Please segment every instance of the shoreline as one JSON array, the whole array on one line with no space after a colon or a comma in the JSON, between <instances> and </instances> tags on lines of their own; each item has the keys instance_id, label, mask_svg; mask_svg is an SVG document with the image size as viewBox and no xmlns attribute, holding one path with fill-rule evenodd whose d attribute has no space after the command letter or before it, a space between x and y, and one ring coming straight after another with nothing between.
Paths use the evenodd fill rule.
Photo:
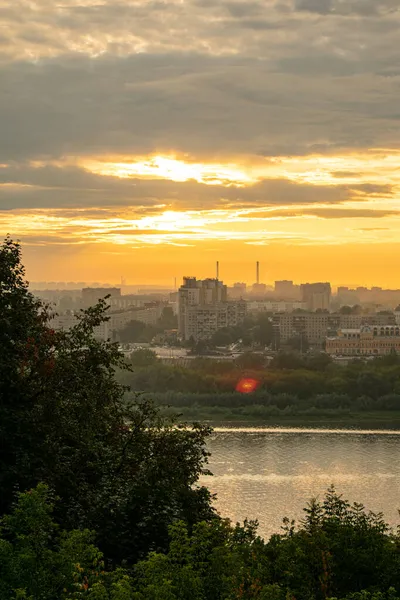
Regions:
<instances>
[{"instance_id":1,"label":"shoreline","mask_svg":"<svg viewBox=\"0 0 400 600\"><path fill-rule=\"evenodd\" d=\"M376 430L393 431L400 430L400 411L381 411L349 412L338 414L330 413L326 411L316 412L312 414L284 415L256 415L233 409L229 411L225 410L223 415L219 409L215 411L209 406L206 411L200 408L186 407L175 408L171 406L166 412L179 415L181 421L199 421L212 427L223 428L232 428L249 427L258 428L262 427L273 428L289 427L326 429L369 430Z\"/></svg>"}]
</instances>

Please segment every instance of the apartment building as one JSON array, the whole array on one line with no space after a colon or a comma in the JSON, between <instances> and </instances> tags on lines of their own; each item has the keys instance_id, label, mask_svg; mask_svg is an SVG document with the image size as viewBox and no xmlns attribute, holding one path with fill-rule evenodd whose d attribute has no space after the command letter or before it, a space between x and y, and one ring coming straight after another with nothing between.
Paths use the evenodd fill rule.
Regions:
<instances>
[{"instance_id":1,"label":"apartment building","mask_svg":"<svg viewBox=\"0 0 400 600\"><path fill-rule=\"evenodd\" d=\"M307 304L308 310L313 311L320 309L321 310L329 310L331 295L331 286L329 282L322 283L311 283L301 284L300 288L301 294L301 300Z\"/></svg>"},{"instance_id":2,"label":"apartment building","mask_svg":"<svg viewBox=\"0 0 400 600\"><path fill-rule=\"evenodd\" d=\"M290 313L277 313L273 315L273 325L275 333L275 339L279 341L281 345L285 343L292 338L299 337L306 339L311 346L318 347L322 347L327 336L330 324L329 317L329 313L321 313L294 312Z\"/></svg>"},{"instance_id":3,"label":"apartment building","mask_svg":"<svg viewBox=\"0 0 400 600\"><path fill-rule=\"evenodd\" d=\"M185 277L178 293L178 320L179 334L183 340L193 339L197 340L210 338L218 329L236 325L244 320L246 313L246 301L227 301L227 286L217 279L198 280L194 277Z\"/></svg>"},{"instance_id":4,"label":"apartment building","mask_svg":"<svg viewBox=\"0 0 400 600\"><path fill-rule=\"evenodd\" d=\"M195 340L205 340L211 338L216 331L223 328L236 326L242 322L246 315L246 302L242 301L236 302L229 302L206 305L190 306L187 310L184 329L180 331L181 336L186 340L193 338Z\"/></svg>"},{"instance_id":5,"label":"apartment building","mask_svg":"<svg viewBox=\"0 0 400 600\"><path fill-rule=\"evenodd\" d=\"M326 352L332 356L363 356L386 355L394 351L400 352L400 330L399 326L362 326L361 328L355 329L341 329L336 336L326 338Z\"/></svg>"}]
</instances>

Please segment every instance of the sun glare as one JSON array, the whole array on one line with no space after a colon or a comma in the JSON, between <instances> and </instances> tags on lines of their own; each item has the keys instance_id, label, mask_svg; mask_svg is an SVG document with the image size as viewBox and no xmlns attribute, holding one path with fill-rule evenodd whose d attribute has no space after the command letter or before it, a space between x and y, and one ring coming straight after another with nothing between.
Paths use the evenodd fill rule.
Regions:
<instances>
[{"instance_id":1,"label":"sun glare","mask_svg":"<svg viewBox=\"0 0 400 600\"><path fill-rule=\"evenodd\" d=\"M208 185L232 185L239 186L254 183L255 179L234 165L191 163L168 157L156 156L144 160L128 162L111 162L96 160L85 162L83 166L88 170L97 174L122 178L131 178L135 177L168 179L172 181L183 182L191 180Z\"/></svg>"}]
</instances>

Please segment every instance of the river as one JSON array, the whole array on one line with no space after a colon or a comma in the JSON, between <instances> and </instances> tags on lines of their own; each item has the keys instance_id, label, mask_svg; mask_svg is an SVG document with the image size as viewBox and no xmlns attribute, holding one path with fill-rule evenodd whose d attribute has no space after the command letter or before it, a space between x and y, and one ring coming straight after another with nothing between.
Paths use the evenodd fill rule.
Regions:
<instances>
[{"instance_id":1,"label":"river","mask_svg":"<svg viewBox=\"0 0 400 600\"><path fill-rule=\"evenodd\" d=\"M220 513L236 522L246 518L259 520L259 533L265 537L280 531L283 516L301 520L303 508L311 497L323 498L325 490L332 484L347 500L363 503L367 509L377 512L383 512L387 522L394 526L400 523L398 512L400 508L400 431L362 431L340 430L232 428L215 430L209 445L211 453L209 467L215 476L201 479L217 496L216 507Z\"/></svg>"}]
</instances>

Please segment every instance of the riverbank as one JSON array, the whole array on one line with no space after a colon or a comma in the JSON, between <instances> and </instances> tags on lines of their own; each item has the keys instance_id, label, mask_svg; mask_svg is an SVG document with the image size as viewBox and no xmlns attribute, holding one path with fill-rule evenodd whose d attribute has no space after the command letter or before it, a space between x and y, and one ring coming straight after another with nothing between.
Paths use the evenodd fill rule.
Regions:
<instances>
[{"instance_id":1,"label":"riverbank","mask_svg":"<svg viewBox=\"0 0 400 600\"><path fill-rule=\"evenodd\" d=\"M212 407L192 406L188 407L163 407L163 412L170 414L179 414L182 421L199 421L208 423L212 426L224 427L235 426L265 426L272 427L287 426L304 427L308 426L336 428L383 429L400 429L400 411L363 411L315 409L294 414L284 410L274 412L261 410L266 407L253 406L229 408L216 406Z\"/></svg>"}]
</instances>

